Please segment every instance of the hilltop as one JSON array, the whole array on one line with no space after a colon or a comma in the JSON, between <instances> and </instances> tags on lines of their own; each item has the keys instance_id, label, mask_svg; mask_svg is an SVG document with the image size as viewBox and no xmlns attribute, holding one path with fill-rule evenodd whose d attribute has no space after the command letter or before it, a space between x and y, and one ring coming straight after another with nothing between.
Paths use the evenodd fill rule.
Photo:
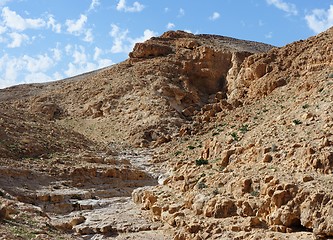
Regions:
<instances>
[{"instance_id":1,"label":"hilltop","mask_svg":"<svg viewBox=\"0 0 333 240\"><path fill-rule=\"evenodd\" d=\"M213 35L196 35L180 31L171 31L136 45L126 61L100 70L57 82L16 86L0 91L0 140L2 197L1 217L6 224L0 230L10 238L15 239L11 223L19 222L27 235L31 233L22 215L34 215L34 229L43 229L43 239L61 235L66 238L98 235L111 238L115 233L119 237L170 239L289 239L329 238L333 236L333 131L333 28L316 36L279 48L266 44ZM92 220L99 214L93 199L114 215L113 209L106 202L126 196L125 208L135 209L128 200L130 196L144 211L135 210L135 215L118 221L107 217L96 222ZM148 215L139 217L140 228L128 218L136 219L139 214Z\"/></svg>"}]
</instances>

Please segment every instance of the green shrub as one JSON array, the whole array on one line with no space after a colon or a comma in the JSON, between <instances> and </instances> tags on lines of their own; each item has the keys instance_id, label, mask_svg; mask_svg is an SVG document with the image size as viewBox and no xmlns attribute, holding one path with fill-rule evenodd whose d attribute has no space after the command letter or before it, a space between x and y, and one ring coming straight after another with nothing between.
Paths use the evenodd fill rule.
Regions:
<instances>
[{"instance_id":1,"label":"green shrub","mask_svg":"<svg viewBox=\"0 0 333 240\"><path fill-rule=\"evenodd\" d=\"M195 146L190 145L186 147L189 149L192 150L196 148Z\"/></svg>"},{"instance_id":2,"label":"green shrub","mask_svg":"<svg viewBox=\"0 0 333 240\"><path fill-rule=\"evenodd\" d=\"M174 155L177 156L183 153L180 151L176 151Z\"/></svg>"},{"instance_id":3,"label":"green shrub","mask_svg":"<svg viewBox=\"0 0 333 240\"><path fill-rule=\"evenodd\" d=\"M236 132L234 132L230 134L236 142L237 141L239 140L238 136Z\"/></svg>"},{"instance_id":4,"label":"green shrub","mask_svg":"<svg viewBox=\"0 0 333 240\"><path fill-rule=\"evenodd\" d=\"M208 160L202 159L198 159L197 158L196 163L197 166L206 165L208 164Z\"/></svg>"},{"instance_id":5,"label":"green shrub","mask_svg":"<svg viewBox=\"0 0 333 240\"><path fill-rule=\"evenodd\" d=\"M239 130L243 133L247 132L248 130L249 132L248 125L246 124L244 125L242 125Z\"/></svg>"}]
</instances>

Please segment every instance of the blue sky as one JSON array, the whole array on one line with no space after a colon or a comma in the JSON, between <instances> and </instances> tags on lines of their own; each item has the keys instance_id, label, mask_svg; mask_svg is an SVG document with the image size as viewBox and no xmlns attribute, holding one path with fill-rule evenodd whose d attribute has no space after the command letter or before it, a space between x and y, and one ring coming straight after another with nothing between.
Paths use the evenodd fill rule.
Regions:
<instances>
[{"instance_id":1,"label":"blue sky","mask_svg":"<svg viewBox=\"0 0 333 240\"><path fill-rule=\"evenodd\" d=\"M333 0L209 0L205 1L193 0L91 0L0 0L0 88L22 83L43 82L61 79L114 64L126 59L135 42L140 42L169 30L183 30L195 33L209 33L268 43L277 46L282 46L297 40L304 39L323 31L333 25Z\"/></svg>"}]
</instances>

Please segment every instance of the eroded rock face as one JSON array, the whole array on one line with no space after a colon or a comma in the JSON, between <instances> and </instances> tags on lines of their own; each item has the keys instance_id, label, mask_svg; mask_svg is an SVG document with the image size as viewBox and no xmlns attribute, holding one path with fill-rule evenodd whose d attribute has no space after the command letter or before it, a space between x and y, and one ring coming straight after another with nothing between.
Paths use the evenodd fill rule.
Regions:
<instances>
[{"instance_id":1,"label":"eroded rock face","mask_svg":"<svg viewBox=\"0 0 333 240\"><path fill-rule=\"evenodd\" d=\"M183 92L181 97L179 94L170 94L170 90L166 91L165 89L170 89L170 83L163 83L166 85L160 92L172 103L175 98L177 104L171 104L176 110L181 112L185 109L192 106L200 107L207 102L209 95L223 92L226 98L227 87L233 85L233 82L237 75L245 58L251 54L268 50L272 46L243 41L211 35L201 35L199 36L179 31L176 32L170 31L157 38L153 38L143 43L136 44L133 50L130 54L130 60L135 64L140 59L151 59L152 57L163 56L166 58L155 59L160 65L159 69L157 70L159 74L168 76L171 72L173 78L179 80L171 83L173 88L178 90L172 92ZM165 63L174 65L173 69L164 67ZM189 95L194 97L188 99L184 97ZM185 115L193 115L187 110Z\"/></svg>"},{"instance_id":2,"label":"eroded rock face","mask_svg":"<svg viewBox=\"0 0 333 240\"><path fill-rule=\"evenodd\" d=\"M331 39L333 35L333 30L332 28L327 31L305 41L302 40L286 46L280 49L275 48L266 53L254 55L247 58L241 68L234 82L228 89L228 93L230 96L230 101L234 101L239 100L245 97L252 98L259 98L268 94L277 88L286 85L291 81L295 81L300 78L304 79L303 87L310 88L311 84L304 80L311 78L311 74L325 70L332 67L333 46L331 41L327 41L327 39Z\"/></svg>"},{"instance_id":3,"label":"eroded rock face","mask_svg":"<svg viewBox=\"0 0 333 240\"><path fill-rule=\"evenodd\" d=\"M128 55L132 58L147 58L152 57L165 56L171 53L172 52L172 48L166 45L154 44L141 43L137 43L134 47L133 52L132 52Z\"/></svg>"}]
</instances>

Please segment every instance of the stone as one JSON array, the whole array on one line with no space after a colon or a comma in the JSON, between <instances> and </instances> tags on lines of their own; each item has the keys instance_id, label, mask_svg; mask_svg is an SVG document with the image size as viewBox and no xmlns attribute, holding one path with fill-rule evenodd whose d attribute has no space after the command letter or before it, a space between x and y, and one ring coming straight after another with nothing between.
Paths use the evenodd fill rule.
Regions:
<instances>
[{"instance_id":1,"label":"stone","mask_svg":"<svg viewBox=\"0 0 333 240\"><path fill-rule=\"evenodd\" d=\"M223 166L221 167L226 167L229 163L229 161L230 157L233 153L234 155L235 149L231 149L229 150L224 150L221 154L221 162L220 160L219 165Z\"/></svg>"},{"instance_id":2,"label":"stone","mask_svg":"<svg viewBox=\"0 0 333 240\"><path fill-rule=\"evenodd\" d=\"M272 161L273 157L269 154L265 154L262 161L265 163L268 163Z\"/></svg>"},{"instance_id":3,"label":"stone","mask_svg":"<svg viewBox=\"0 0 333 240\"><path fill-rule=\"evenodd\" d=\"M151 43L147 42L145 43L136 43L131 53L129 53L130 58L146 58L153 57L164 56L169 54L173 52L172 48L166 45Z\"/></svg>"}]
</instances>

